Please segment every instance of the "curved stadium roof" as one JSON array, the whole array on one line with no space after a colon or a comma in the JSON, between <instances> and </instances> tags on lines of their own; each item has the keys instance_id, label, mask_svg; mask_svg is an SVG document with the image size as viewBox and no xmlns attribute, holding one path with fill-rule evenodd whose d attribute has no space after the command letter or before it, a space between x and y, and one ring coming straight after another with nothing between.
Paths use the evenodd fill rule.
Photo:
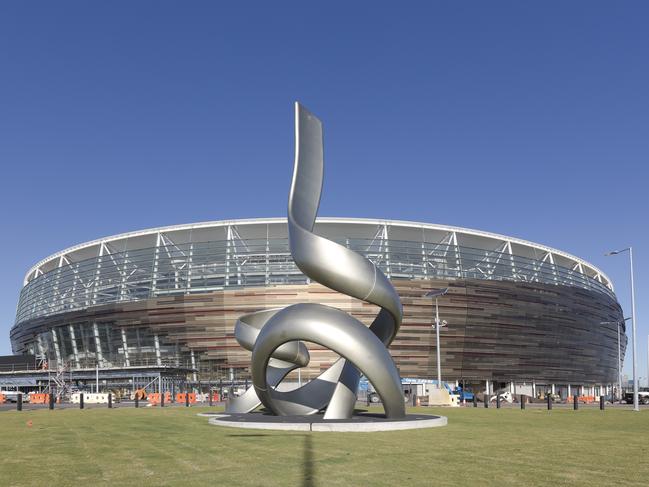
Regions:
<instances>
[{"instance_id":1,"label":"curved stadium roof","mask_svg":"<svg viewBox=\"0 0 649 487\"><path fill-rule=\"evenodd\" d=\"M393 220L354 218L318 218L315 231L333 240L353 238L378 242L383 241L422 242L427 244L452 245L493 253L516 256L537 261L542 265L546 263L571 270L594 279L613 291L612 282L600 269L580 258L554 248L517 238L484 231L445 225ZM39 276L61 266L94 258L109 253L155 247L168 241L176 245L209 241L281 239L287 237L286 218L259 218L202 222L153 228L110 236L79 244L52 254L31 267L24 278L24 285Z\"/></svg>"}]
</instances>

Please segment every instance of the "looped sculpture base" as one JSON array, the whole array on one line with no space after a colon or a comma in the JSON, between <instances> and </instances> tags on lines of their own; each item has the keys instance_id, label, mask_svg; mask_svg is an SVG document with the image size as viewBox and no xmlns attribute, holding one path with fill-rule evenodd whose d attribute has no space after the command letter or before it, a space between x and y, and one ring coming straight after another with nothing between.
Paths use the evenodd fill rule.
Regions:
<instances>
[{"instance_id":1,"label":"looped sculpture base","mask_svg":"<svg viewBox=\"0 0 649 487\"><path fill-rule=\"evenodd\" d=\"M398 419L390 419L381 414L361 412L348 419L324 419L323 415L295 416L278 416L260 412L231 414L227 413L199 413L198 416L209 417L209 423L213 425L233 428L312 432L371 432L392 431L429 428L446 426L447 418L443 416L438 416L418 414L410 414Z\"/></svg>"}]
</instances>

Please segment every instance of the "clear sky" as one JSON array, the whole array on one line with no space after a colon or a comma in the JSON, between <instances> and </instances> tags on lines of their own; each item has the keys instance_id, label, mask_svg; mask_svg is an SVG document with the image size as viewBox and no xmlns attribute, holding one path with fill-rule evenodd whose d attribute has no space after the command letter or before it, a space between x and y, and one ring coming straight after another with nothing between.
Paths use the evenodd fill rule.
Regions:
<instances>
[{"instance_id":1,"label":"clear sky","mask_svg":"<svg viewBox=\"0 0 649 487\"><path fill-rule=\"evenodd\" d=\"M156 226L208 220L285 215L293 156L293 100L300 100L325 122L326 176L320 215L388 218L450 224L502 233L557 247L598 265L612 278L626 314L631 314L627 257L602 257L606 250L635 245L640 359L640 376L647 377L649 211L649 2L482 2L228 2L1 2L0 3L0 269L0 353L11 353L8 335L25 271L39 259L68 246L111 234Z\"/></svg>"}]
</instances>

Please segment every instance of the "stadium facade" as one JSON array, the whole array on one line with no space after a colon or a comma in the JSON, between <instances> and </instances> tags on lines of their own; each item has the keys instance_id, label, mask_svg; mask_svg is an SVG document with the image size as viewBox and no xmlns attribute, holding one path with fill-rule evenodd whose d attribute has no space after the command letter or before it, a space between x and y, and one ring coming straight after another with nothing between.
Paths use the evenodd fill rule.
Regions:
<instances>
[{"instance_id":1,"label":"stadium facade","mask_svg":"<svg viewBox=\"0 0 649 487\"><path fill-rule=\"evenodd\" d=\"M191 371L194 379L247 378L250 354L235 341L233 326L238 316L265 308L281 307L300 302L318 302L343 309L367 324L376 315L376 307L310 282L293 263L289 250L285 218L210 222L157 228L108 237L71 247L42 260L27 272L10 338L14 353L35 355L51 369L126 371L149 367ZM432 224L365 219L320 218L314 232L357 251L372 261L391 279L404 305L404 322L390 349L402 377L433 378L436 374L436 358L433 302L424 295L432 289L448 287L448 294L439 298L440 316L449 323L442 331L441 350L442 375L445 379L485 383L537 383L579 386L615 384L618 372L618 326L624 317L608 276L588 262L558 250L519 239L475 230ZM317 376L337 358L332 352L311 344L311 363L300 371L303 379ZM627 344L623 326L620 343L622 355Z\"/></svg>"}]
</instances>

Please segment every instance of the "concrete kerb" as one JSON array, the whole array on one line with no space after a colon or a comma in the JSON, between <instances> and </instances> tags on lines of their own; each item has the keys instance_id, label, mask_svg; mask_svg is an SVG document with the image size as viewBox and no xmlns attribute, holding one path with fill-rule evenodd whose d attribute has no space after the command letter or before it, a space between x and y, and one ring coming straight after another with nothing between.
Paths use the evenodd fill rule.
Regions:
<instances>
[{"instance_id":1,"label":"concrete kerb","mask_svg":"<svg viewBox=\"0 0 649 487\"><path fill-rule=\"evenodd\" d=\"M286 417L268 416L252 413L244 414L204 413L198 413L198 416L209 417L208 423L212 425L234 428L290 431L341 432L372 432L393 431L439 427L447 425L447 418L443 416L412 414L401 420L389 420L366 415L356 416L350 420L324 420L320 417L314 416L309 416L297 419L293 421Z\"/></svg>"}]
</instances>

